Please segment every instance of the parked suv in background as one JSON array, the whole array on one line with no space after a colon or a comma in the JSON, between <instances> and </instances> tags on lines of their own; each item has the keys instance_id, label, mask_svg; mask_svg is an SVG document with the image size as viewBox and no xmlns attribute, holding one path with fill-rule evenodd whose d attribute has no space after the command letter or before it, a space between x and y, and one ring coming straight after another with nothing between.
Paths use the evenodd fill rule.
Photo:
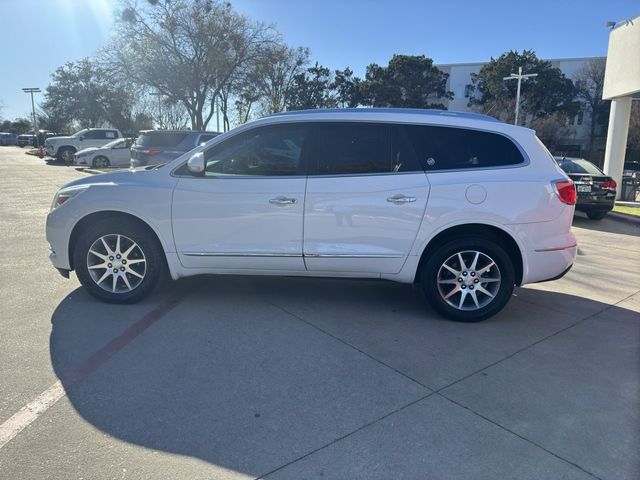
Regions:
<instances>
[{"instance_id":1,"label":"parked suv in background","mask_svg":"<svg viewBox=\"0 0 640 480\"><path fill-rule=\"evenodd\" d=\"M149 130L147 131L141 131L139 136L131 149L131 166L133 167L162 164L167 163L187 152L219 135L219 132L206 132L175 130Z\"/></svg>"},{"instance_id":2,"label":"parked suv in background","mask_svg":"<svg viewBox=\"0 0 640 480\"><path fill-rule=\"evenodd\" d=\"M602 220L608 212L612 210L615 204L617 184L613 178L605 174L594 164L584 159L560 156L556 156L555 160L565 173L573 180L576 187L577 195L576 210L583 211L591 220Z\"/></svg>"},{"instance_id":3,"label":"parked suv in background","mask_svg":"<svg viewBox=\"0 0 640 480\"><path fill-rule=\"evenodd\" d=\"M59 161L63 161L67 164L73 163L73 156L78 151L90 147L99 147L123 136L118 129L91 128L82 130L70 136L61 136L46 138L44 146L47 155L54 157Z\"/></svg>"},{"instance_id":4,"label":"parked suv in background","mask_svg":"<svg viewBox=\"0 0 640 480\"><path fill-rule=\"evenodd\" d=\"M29 134L22 134L17 137L17 145L21 147L24 147L28 145L35 145L36 141L36 139L35 135Z\"/></svg>"},{"instance_id":5,"label":"parked suv in background","mask_svg":"<svg viewBox=\"0 0 640 480\"><path fill-rule=\"evenodd\" d=\"M350 109L293 112L271 116L240 126L164 166L109 173L76 180L57 192L46 223L53 265L65 276L73 269L88 292L103 301L121 303L137 302L151 291L165 267L174 279L197 274L247 274L382 278L405 283L418 282L432 306L443 315L459 321L479 321L500 311L511 296L514 286L560 278L573 264L576 253L576 239L570 230L576 197L574 185L532 131L474 114L404 109Z\"/></svg>"}]
</instances>

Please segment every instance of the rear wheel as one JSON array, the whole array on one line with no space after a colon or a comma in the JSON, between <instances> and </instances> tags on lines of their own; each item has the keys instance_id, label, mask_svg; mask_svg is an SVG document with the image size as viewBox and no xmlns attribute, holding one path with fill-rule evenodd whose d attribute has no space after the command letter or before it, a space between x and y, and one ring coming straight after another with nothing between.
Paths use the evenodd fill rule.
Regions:
<instances>
[{"instance_id":1,"label":"rear wheel","mask_svg":"<svg viewBox=\"0 0 640 480\"><path fill-rule=\"evenodd\" d=\"M76 273L81 283L90 294L99 299L111 303L134 303L147 296L157 283L164 265L162 249L149 230L135 221L110 218L95 222L79 236L73 255Z\"/></svg>"},{"instance_id":2,"label":"rear wheel","mask_svg":"<svg viewBox=\"0 0 640 480\"><path fill-rule=\"evenodd\" d=\"M110 166L110 162L109 162L108 158L107 158L103 156L99 156L95 158L94 158L92 162L92 167L95 168L105 168Z\"/></svg>"},{"instance_id":3,"label":"rear wheel","mask_svg":"<svg viewBox=\"0 0 640 480\"><path fill-rule=\"evenodd\" d=\"M604 219L607 213L607 211L591 211L586 213L589 219L594 220L600 220Z\"/></svg>"},{"instance_id":4,"label":"rear wheel","mask_svg":"<svg viewBox=\"0 0 640 480\"><path fill-rule=\"evenodd\" d=\"M466 238L447 242L437 247L423 266L421 274L421 286L431 306L444 316L455 321L474 322L483 320L497 313L506 305L512 294L515 282L515 274L512 262L505 250L498 242L481 237L470 236Z\"/></svg>"}]
</instances>

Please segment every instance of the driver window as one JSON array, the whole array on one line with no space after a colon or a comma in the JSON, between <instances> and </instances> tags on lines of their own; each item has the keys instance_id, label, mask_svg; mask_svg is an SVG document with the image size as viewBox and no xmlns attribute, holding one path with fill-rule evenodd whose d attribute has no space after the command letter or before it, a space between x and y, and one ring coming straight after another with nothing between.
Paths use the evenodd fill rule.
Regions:
<instances>
[{"instance_id":1,"label":"driver window","mask_svg":"<svg viewBox=\"0 0 640 480\"><path fill-rule=\"evenodd\" d=\"M287 176L304 174L301 161L304 144L308 137L308 127L303 125L278 125L258 128L240 134L212 148L205 152L205 176L231 175L254 176Z\"/></svg>"}]
</instances>

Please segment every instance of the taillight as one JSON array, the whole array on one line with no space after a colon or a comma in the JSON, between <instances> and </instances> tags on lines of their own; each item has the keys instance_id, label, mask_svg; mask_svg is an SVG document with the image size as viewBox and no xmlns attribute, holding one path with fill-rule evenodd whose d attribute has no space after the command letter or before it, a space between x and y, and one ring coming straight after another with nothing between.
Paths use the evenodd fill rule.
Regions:
<instances>
[{"instance_id":1,"label":"taillight","mask_svg":"<svg viewBox=\"0 0 640 480\"><path fill-rule=\"evenodd\" d=\"M604 182L603 183L601 186L602 189L616 190L617 186L617 184L615 180L611 179Z\"/></svg>"},{"instance_id":2,"label":"taillight","mask_svg":"<svg viewBox=\"0 0 640 480\"><path fill-rule=\"evenodd\" d=\"M552 182L554 189L560 200L564 203L569 205L573 205L576 203L577 195L575 187L573 181L569 180L558 180Z\"/></svg>"},{"instance_id":3,"label":"taillight","mask_svg":"<svg viewBox=\"0 0 640 480\"><path fill-rule=\"evenodd\" d=\"M161 151L162 150L154 149L150 149L146 150L143 150L142 153L144 153L148 155L155 155L160 153Z\"/></svg>"}]
</instances>

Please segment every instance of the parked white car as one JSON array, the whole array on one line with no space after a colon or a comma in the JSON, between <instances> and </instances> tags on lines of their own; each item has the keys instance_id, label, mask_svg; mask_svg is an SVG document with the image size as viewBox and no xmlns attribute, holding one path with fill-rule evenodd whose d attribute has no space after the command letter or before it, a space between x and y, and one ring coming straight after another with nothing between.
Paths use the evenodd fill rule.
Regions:
<instances>
[{"instance_id":1,"label":"parked white car","mask_svg":"<svg viewBox=\"0 0 640 480\"><path fill-rule=\"evenodd\" d=\"M106 302L127 303L139 300L149 293L166 267L173 279L198 274L245 274L383 278L405 283L418 282L432 306L440 313L455 320L478 321L499 312L511 297L514 286L560 278L573 264L576 253L576 239L570 230L576 197L575 187L532 131L473 114L433 111L390 109L348 109L293 112L266 117L228 132L165 165L104 174L71 182L57 192L46 223L53 265L66 277L72 269L89 293Z\"/></svg>"},{"instance_id":2,"label":"parked white car","mask_svg":"<svg viewBox=\"0 0 640 480\"><path fill-rule=\"evenodd\" d=\"M115 129L91 128L82 130L70 136L65 136L51 137L46 139L44 145L46 154L68 164L73 163L73 155L78 151L88 147L100 147L117 139L122 138L120 131Z\"/></svg>"},{"instance_id":3,"label":"parked white car","mask_svg":"<svg viewBox=\"0 0 640 480\"><path fill-rule=\"evenodd\" d=\"M112 141L101 147L91 147L78 151L74 156L74 164L78 166L89 166L94 168L117 167L130 167L131 153L130 149L134 139L130 138L123 138Z\"/></svg>"}]
</instances>

